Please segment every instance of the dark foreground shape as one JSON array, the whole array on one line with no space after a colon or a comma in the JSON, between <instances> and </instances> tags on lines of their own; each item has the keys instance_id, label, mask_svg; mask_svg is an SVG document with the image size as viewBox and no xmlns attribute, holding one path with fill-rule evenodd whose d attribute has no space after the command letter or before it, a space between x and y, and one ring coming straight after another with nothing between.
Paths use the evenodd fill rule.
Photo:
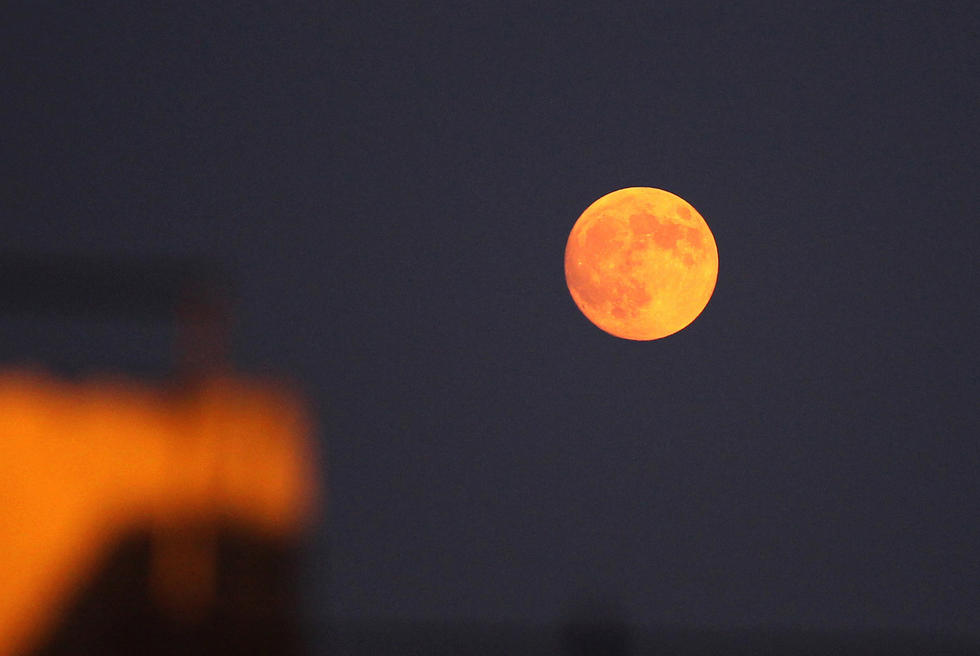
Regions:
<instances>
[{"instance_id":1,"label":"dark foreground shape","mask_svg":"<svg viewBox=\"0 0 980 656\"><path fill-rule=\"evenodd\" d=\"M318 627L315 653L333 656L459 656L561 656L582 655L685 656L980 656L980 637L943 635L917 632L854 631L848 632L766 629L716 631L671 627L654 630L643 630L603 621L595 624L577 620L562 626L545 627L515 624L376 622L339 622Z\"/></svg>"},{"instance_id":2,"label":"dark foreground shape","mask_svg":"<svg viewBox=\"0 0 980 656\"><path fill-rule=\"evenodd\" d=\"M175 618L152 600L150 574L153 541L148 534L137 534L122 542L104 567L81 592L35 656L64 656L81 654L162 656L167 655L204 655L281 654L287 656L309 652L300 648L298 596L296 592L296 560L294 548L243 532L226 528L218 531L215 552L216 576L213 603L194 620Z\"/></svg>"}]
</instances>

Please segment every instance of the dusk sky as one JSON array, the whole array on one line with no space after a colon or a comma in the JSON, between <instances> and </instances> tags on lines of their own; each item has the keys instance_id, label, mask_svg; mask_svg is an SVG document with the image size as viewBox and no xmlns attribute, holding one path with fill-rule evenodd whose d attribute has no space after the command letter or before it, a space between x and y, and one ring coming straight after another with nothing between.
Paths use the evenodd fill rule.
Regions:
<instances>
[{"instance_id":1,"label":"dusk sky","mask_svg":"<svg viewBox=\"0 0 980 656\"><path fill-rule=\"evenodd\" d=\"M199 258L227 268L239 284L234 356L240 371L293 377L308 392L318 416L329 500L307 556L310 618L556 622L587 599L607 604L636 626L879 628L980 633L980 422L978 416L977 124L979 15L973 3L732 3L694 1L620 8L464 3L196 3L150 10L140 3L23 3L0 22L0 250L13 253ZM562 252L575 219L598 196L629 185L658 187L682 196L704 216L718 245L720 270L714 295L697 321L673 336L647 343L617 339L597 329L578 311L565 285ZM70 324L7 318L1 334L4 363L40 362L60 370L166 371L168 326L80 321Z\"/></svg>"}]
</instances>

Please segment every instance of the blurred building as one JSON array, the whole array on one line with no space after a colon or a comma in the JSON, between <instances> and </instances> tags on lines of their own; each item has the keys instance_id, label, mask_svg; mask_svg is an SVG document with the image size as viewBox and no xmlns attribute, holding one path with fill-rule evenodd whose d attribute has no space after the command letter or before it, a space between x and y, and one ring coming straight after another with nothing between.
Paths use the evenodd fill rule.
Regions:
<instances>
[{"instance_id":1,"label":"blurred building","mask_svg":"<svg viewBox=\"0 0 980 656\"><path fill-rule=\"evenodd\" d=\"M93 373L73 382L39 370L8 369L0 373L0 654L98 654L293 653L300 651L296 564L300 538L312 518L318 490L310 415L300 395L282 384L247 379L231 374L225 356L225 309L197 272L183 267L23 259L1 266L3 309L48 312L122 312L175 313L181 343L172 381L154 384Z\"/></svg>"}]
</instances>

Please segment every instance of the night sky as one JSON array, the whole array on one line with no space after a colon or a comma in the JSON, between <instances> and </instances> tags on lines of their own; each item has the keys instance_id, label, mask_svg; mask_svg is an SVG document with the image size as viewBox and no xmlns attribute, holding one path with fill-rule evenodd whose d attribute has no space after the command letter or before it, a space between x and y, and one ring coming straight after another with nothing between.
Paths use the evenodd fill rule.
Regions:
<instances>
[{"instance_id":1,"label":"night sky","mask_svg":"<svg viewBox=\"0 0 980 656\"><path fill-rule=\"evenodd\" d=\"M311 618L554 622L588 599L610 605L636 626L870 628L980 632L980 422L978 418L977 122L978 12L970 3L772 3L768 8L688 1L618 9L410 3L199 3L150 10L141 3L24 3L0 21L0 249L16 253L201 258L228 267L238 282L236 361L243 372L285 374L301 382L316 408L329 475L329 510L309 549L309 611ZM596 197L626 186L657 186L684 197L705 217L719 246L720 272L713 299L692 326L661 341L616 340L588 323L564 286L563 250L575 219ZM4 359L140 373L167 367L167 326L4 321Z\"/></svg>"}]
</instances>

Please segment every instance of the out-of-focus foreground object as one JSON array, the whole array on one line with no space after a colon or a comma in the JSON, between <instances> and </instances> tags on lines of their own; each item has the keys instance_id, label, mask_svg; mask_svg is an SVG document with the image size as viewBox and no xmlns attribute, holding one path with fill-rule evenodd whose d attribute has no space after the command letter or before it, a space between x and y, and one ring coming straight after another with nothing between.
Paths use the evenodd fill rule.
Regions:
<instances>
[{"instance_id":1,"label":"out-of-focus foreground object","mask_svg":"<svg viewBox=\"0 0 980 656\"><path fill-rule=\"evenodd\" d=\"M311 522L318 489L309 412L298 394L281 385L235 377L223 371L221 313L202 295L173 293L174 307L180 314L182 349L176 384L160 386L94 376L82 382L66 382L36 371L0 371L0 655L80 653L290 653L296 651L295 553L304 528ZM75 292L80 278L113 308L129 311L149 297L151 308L170 304L126 272L72 265L80 276L59 284L67 268L47 262L35 269L36 277L21 263L0 270L20 270L40 295L1 293L5 300L30 308L69 307L92 310ZM157 276L160 292L173 292L172 280Z\"/></svg>"}]
</instances>

